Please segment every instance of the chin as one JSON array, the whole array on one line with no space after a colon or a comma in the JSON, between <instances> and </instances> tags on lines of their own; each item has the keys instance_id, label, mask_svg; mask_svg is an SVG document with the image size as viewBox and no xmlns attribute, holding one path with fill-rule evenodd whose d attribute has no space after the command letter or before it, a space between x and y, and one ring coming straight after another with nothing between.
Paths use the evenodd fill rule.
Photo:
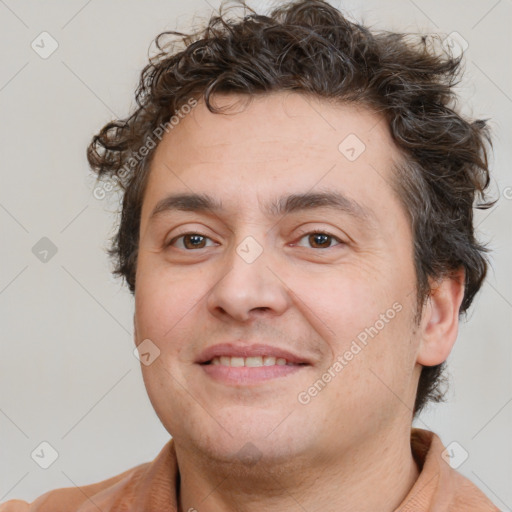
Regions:
<instances>
[{"instance_id":1,"label":"chin","mask_svg":"<svg viewBox=\"0 0 512 512\"><path fill-rule=\"evenodd\" d=\"M304 432L305 422L296 411L292 411L283 404L275 404L266 408L248 405L227 405L215 408L210 406L206 410L196 402L172 405L159 402L155 409L162 423L174 439L176 444L181 446L188 451L204 454L219 462L252 461L258 458L276 462L297 454L307 446L307 437L314 438L322 434L318 432Z\"/></svg>"},{"instance_id":2,"label":"chin","mask_svg":"<svg viewBox=\"0 0 512 512\"><path fill-rule=\"evenodd\" d=\"M290 444L285 445L280 441L273 442L266 440L231 439L229 443L203 446L203 453L213 462L217 464L235 465L241 468L246 467L248 471L252 468L267 466L274 467L286 463L298 455Z\"/></svg>"}]
</instances>

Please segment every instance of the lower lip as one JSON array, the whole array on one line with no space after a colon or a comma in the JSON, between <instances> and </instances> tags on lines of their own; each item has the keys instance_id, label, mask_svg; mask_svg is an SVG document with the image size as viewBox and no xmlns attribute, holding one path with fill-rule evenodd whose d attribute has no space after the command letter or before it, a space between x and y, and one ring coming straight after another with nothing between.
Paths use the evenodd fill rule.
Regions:
<instances>
[{"instance_id":1,"label":"lower lip","mask_svg":"<svg viewBox=\"0 0 512 512\"><path fill-rule=\"evenodd\" d=\"M255 367L233 367L222 365L203 364L199 366L212 378L220 382L228 384L244 385L256 383L280 377L284 377L296 372L308 365L278 365Z\"/></svg>"}]
</instances>

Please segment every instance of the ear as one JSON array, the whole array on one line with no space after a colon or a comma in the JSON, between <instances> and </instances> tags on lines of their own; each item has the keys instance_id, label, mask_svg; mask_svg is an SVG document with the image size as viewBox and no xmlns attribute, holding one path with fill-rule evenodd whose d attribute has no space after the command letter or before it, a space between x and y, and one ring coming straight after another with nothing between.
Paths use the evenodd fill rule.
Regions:
<instances>
[{"instance_id":1,"label":"ear","mask_svg":"<svg viewBox=\"0 0 512 512\"><path fill-rule=\"evenodd\" d=\"M424 307L420 324L420 343L417 362L425 366L432 366L440 364L447 359L452 349L458 334L459 318L459 310L464 294L465 271L461 269L450 276L431 283L431 293Z\"/></svg>"}]
</instances>

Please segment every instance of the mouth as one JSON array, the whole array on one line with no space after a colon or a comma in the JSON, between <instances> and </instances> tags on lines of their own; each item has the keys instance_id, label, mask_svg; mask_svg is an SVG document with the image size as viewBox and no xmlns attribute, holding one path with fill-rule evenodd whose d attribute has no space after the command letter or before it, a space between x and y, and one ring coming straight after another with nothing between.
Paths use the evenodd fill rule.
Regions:
<instances>
[{"instance_id":1,"label":"mouth","mask_svg":"<svg viewBox=\"0 0 512 512\"><path fill-rule=\"evenodd\" d=\"M309 364L305 362L300 362L298 363L286 360L286 358L265 355L263 356L251 356L247 357L231 356L217 356L210 360L199 364L206 365L220 365L233 368L246 367L252 368L276 366L304 366Z\"/></svg>"},{"instance_id":2,"label":"mouth","mask_svg":"<svg viewBox=\"0 0 512 512\"><path fill-rule=\"evenodd\" d=\"M223 344L211 347L203 352L202 356L196 362L206 375L213 380L226 385L238 386L257 385L269 380L286 377L302 371L307 367L312 367L311 363L285 349L281 349L267 345L256 345L248 346L228 344Z\"/></svg>"},{"instance_id":3,"label":"mouth","mask_svg":"<svg viewBox=\"0 0 512 512\"><path fill-rule=\"evenodd\" d=\"M241 342L234 343L224 343L211 346L205 349L199 356L195 362L199 364L220 365L234 367L255 367L279 365L302 364L310 364L309 360L286 349L269 345L259 344L248 345Z\"/></svg>"}]
</instances>

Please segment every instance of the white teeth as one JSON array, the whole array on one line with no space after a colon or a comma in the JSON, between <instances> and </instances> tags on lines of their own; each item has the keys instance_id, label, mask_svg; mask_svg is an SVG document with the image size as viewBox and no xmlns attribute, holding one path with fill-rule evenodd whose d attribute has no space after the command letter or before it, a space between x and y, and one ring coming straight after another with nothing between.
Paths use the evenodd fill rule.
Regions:
<instances>
[{"instance_id":1,"label":"white teeth","mask_svg":"<svg viewBox=\"0 0 512 512\"><path fill-rule=\"evenodd\" d=\"M295 365L295 363L287 362L286 358L276 358L272 356L252 356L244 358L243 357L239 357L219 356L221 357L216 357L211 360L211 365L221 365L235 367L240 367L244 366L249 367L255 367L279 365Z\"/></svg>"},{"instance_id":2,"label":"white teeth","mask_svg":"<svg viewBox=\"0 0 512 512\"><path fill-rule=\"evenodd\" d=\"M263 357L253 356L245 358L245 366L252 367L259 367L263 366Z\"/></svg>"}]
</instances>

